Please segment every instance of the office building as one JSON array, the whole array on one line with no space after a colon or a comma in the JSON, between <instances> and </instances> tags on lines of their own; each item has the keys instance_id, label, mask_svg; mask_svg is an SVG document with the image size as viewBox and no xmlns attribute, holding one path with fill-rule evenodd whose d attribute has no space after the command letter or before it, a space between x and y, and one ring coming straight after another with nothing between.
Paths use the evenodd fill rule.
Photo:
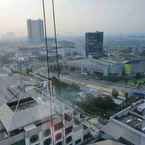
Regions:
<instances>
[{"instance_id":1,"label":"office building","mask_svg":"<svg viewBox=\"0 0 145 145\"><path fill-rule=\"evenodd\" d=\"M103 34L104 36L103 32L88 32L90 33L86 33L86 39L85 37L86 41L86 55L87 57L92 56L90 57L95 57L95 58L103 56L104 52L103 54Z\"/></svg>"},{"instance_id":2,"label":"office building","mask_svg":"<svg viewBox=\"0 0 145 145\"><path fill-rule=\"evenodd\" d=\"M40 19L36 20L28 19L27 21L27 25L28 37L29 41L40 42L44 40L44 33L43 20Z\"/></svg>"}]
</instances>

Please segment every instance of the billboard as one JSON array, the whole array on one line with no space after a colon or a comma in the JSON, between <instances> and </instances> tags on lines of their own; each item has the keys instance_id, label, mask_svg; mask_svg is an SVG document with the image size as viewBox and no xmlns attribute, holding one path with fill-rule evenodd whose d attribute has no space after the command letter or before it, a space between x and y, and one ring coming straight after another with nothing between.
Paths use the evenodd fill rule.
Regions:
<instances>
[{"instance_id":1,"label":"billboard","mask_svg":"<svg viewBox=\"0 0 145 145\"><path fill-rule=\"evenodd\" d=\"M130 64L125 64L124 66L124 70L125 74L131 74L132 72L132 65Z\"/></svg>"}]
</instances>

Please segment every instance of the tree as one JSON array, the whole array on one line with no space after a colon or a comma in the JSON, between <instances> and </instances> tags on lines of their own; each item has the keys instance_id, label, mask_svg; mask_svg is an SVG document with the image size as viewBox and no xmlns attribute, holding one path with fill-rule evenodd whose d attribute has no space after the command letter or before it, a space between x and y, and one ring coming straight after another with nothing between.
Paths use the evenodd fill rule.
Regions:
<instances>
[{"instance_id":1,"label":"tree","mask_svg":"<svg viewBox=\"0 0 145 145\"><path fill-rule=\"evenodd\" d=\"M129 96L128 92L124 92L124 97L127 98L128 98L128 94Z\"/></svg>"},{"instance_id":2,"label":"tree","mask_svg":"<svg viewBox=\"0 0 145 145\"><path fill-rule=\"evenodd\" d=\"M111 97L95 97L92 95L88 95L90 96L87 96L85 100L79 104L82 109L86 112L92 115L100 116L100 117L108 119L112 114L113 113L116 106L113 101Z\"/></svg>"},{"instance_id":3,"label":"tree","mask_svg":"<svg viewBox=\"0 0 145 145\"><path fill-rule=\"evenodd\" d=\"M112 92L112 96L116 98L117 97L119 96L119 92L115 89L113 89Z\"/></svg>"}]
</instances>

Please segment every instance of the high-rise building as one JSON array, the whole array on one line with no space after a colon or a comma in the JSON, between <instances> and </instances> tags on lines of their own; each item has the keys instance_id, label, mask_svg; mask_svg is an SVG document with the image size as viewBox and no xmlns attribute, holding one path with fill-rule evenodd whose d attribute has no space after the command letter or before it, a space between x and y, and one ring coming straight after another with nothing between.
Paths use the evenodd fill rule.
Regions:
<instances>
[{"instance_id":1,"label":"high-rise building","mask_svg":"<svg viewBox=\"0 0 145 145\"><path fill-rule=\"evenodd\" d=\"M90 32L86 33L86 55L87 57L91 56L96 58L99 57L103 56L104 52L103 54L103 32L98 32L98 31L96 32Z\"/></svg>"},{"instance_id":2,"label":"high-rise building","mask_svg":"<svg viewBox=\"0 0 145 145\"><path fill-rule=\"evenodd\" d=\"M43 20L40 19L36 20L28 19L27 21L27 25L28 37L30 41L31 41L38 42L36 41L40 42L44 40L44 33Z\"/></svg>"}]
</instances>

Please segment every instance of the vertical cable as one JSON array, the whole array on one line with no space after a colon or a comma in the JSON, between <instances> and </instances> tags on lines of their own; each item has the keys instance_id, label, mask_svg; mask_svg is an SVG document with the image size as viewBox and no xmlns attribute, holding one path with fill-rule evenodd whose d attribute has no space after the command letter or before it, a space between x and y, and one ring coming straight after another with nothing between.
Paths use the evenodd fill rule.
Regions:
<instances>
[{"instance_id":1,"label":"vertical cable","mask_svg":"<svg viewBox=\"0 0 145 145\"><path fill-rule=\"evenodd\" d=\"M57 76L59 82L61 70L60 69L59 61L58 48L57 32L56 23L55 7L55 3L54 0L50 0L52 1L52 5L53 19L54 34L55 44L56 56L57 70ZM62 112L62 116L63 130L63 144L65 144L65 133L64 130L65 132L65 128L64 124L65 126L64 116L64 112ZM60 90L62 89L60 88L59 88ZM54 93L53 96L54 98ZM61 94L60 92L59 94ZM54 99L55 101L55 98Z\"/></svg>"},{"instance_id":2,"label":"vertical cable","mask_svg":"<svg viewBox=\"0 0 145 145\"><path fill-rule=\"evenodd\" d=\"M42 8L43 12L44 26L44 35L45 39L44 37L45 41L45 42L46 55L48 56L46 56L47 62L47 70L48 80L50 77L50 71L49 62L49 58L48 54L49 56L48 47L47 34L47 30L46 19L45 6L45 2L46 1L42 0Z\"/></svg>"},{"instance_id":3,"label":"vertical cable","mask_svg":"<svg viewBox=\"0 0 145 145\"><path fill-rule=\"evenodd\" d=\"M55 41L56 57L57 69L57 77L60 78L60 71L59 60L58 49L58 45L57 34L56 21L55 9L55 5L54 0L52 0L52 6L53 16L53 20L54 34L55 39L54 37Z\"/></svg>"},{"instance_id":4,"label":"vertical cable","mask_svg":"<svg viewBox=\"0 0 145 145\"><path fill-rule=\"evenodd\" d=\"M52 95L52 91L51 87L52 87L50 76L50 71L49 62L49 58L48 53L49 55L48 49L47 34L47 30L46 19L46 15L45 10L46 12L45 7L45 0L42 0L42 6L43 12L44 26L45 40L46 53L47 57L46 55L47 59L47 72L48 76L47 81L48 79L47 86L48 84L47 88L48 86L47 90L47 94L48 92L50 94L49 98L50 96L50 122L52 126L52 134L51 132L52 136L52 144L54 145L54 133L53 126L54 128L53 121L53 104L52 100L53 102Z\"/></svg>"},{"instance_id":5,"label":"vertical cable","mask_svg":"<svg viewBox=\"0 0 145 145\"><path fill-rule=\"evenodd\" d=\"M44 25L44 33L45 37L44 35L45 39L44 37L45 41L45 45L46 53L47 57L46 55L47 61L47 73L48 77L47 75L47 80L48 82L47 83L48 87L47 85L48 89L49 92L46 92L50 94L50 104L51 102L51 90L50 86L51 88L50 83L50 71L49 62L49 58L48 53L49 55L48 49L47 34L47 30L46 19L46 15L45 10L46 12L45 7L45 0L42 0L42 9L43 13ZM49 111L52 112L52 110ZM51 108L51 103L50 106Z\"/></svg>"},{"instance_id":6,"label":"vertical cable","mask_svg":"<svg viewBox=\"0 0 145 145\"><path fill-rule=\"evenodd\" d=\"M53 16L54 33L55 41L56 57L57 69L57 74L58 82L60 79L60 74L61 72L59 62L58 47L57 33L56 22L55 8L55 4L54 0L52 0L52 4ZM62 126L63 130L63 144L65 144L65 126L64 111L65 110L63 107L62 114L62 118L63 128ZM57 87L60 87L59 90L59 95L61 95L61 87L60 86Z\"/></svg>"}]
</instances>

